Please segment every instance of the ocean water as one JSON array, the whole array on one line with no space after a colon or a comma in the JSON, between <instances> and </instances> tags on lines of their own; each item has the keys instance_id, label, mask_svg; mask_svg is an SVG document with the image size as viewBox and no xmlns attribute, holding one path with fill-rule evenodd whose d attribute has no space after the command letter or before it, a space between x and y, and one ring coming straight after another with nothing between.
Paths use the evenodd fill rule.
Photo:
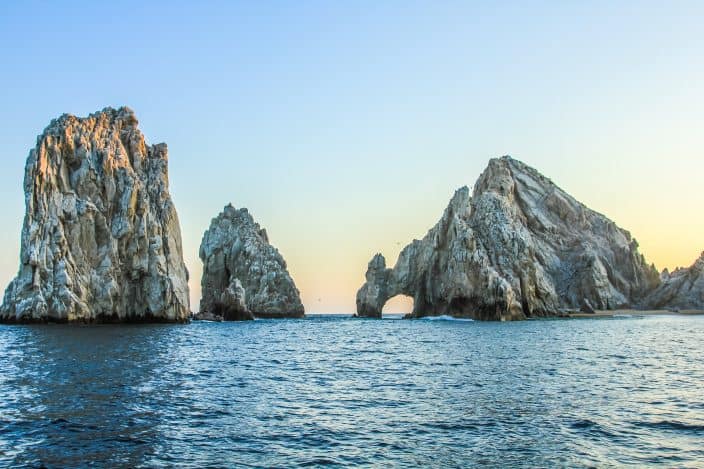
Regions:
<instances>
[{"instance_id":1,"label":"ocean water","mask_svg":"<svg viewBox=\"0 0 704 469\"><path fill-rule=\"evenodd\" d=\"M218 467L229 466L280 467L325 465L395 467L500 467L621 466L704 467L704 317L636 317L612 319L548 320L502 323L443 320L368 320L337 316L291 320L144 326L0 326L0 467L66 467Z\"/></svg>"}]
</instances>

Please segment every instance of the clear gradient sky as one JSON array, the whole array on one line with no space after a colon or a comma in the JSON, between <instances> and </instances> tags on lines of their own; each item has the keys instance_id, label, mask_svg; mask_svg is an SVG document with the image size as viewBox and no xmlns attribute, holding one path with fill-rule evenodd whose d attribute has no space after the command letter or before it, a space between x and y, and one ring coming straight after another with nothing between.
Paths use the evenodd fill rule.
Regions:
<instances>
[{"instance_id":1,"label":"clear gradient sky","mask_svg":"<svg viewBox=\"0 0 704 469\"><path fill-rule=\"evenodd\" d=\"M0 283L3 289L16 273L23 211L22 177L25 159L37 136L51 119L65 112L83 116L107 106L127 105L134 109L149 143L169 143L171 193L181 218L185 258L191 274L192 309L197 309L201 268L197 249L203 232L226 203L248 208L287 260L308 312L351 312L370 257L381 251L392 265L402 246L423 235L437 221L456 187L472 185L491 157L509 154L532 165L587 205L607 215L638 238L644 256L659 268L691 264L704 248L704 3L697 1L482 2L408 1L94 2L1 2L0 7L0 186L3 208L0 214Z\"/></svg>"}]
</instances>

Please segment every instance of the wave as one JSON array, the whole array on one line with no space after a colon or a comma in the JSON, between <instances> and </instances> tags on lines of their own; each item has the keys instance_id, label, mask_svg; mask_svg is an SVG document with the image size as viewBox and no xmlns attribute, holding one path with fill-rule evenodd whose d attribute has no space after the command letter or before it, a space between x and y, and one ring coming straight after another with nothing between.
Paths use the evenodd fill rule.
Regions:
<instances>
[{"instance_id":1,"label":"wave","mask_svg":"<svg viewBox=\"0 0 704 469\"><path fill-rule=\"evenodd\" d=\"M648 422L646 421L635 421L631 423L634 425L640 427L654 428L658 429L676 431L681 431L699 433L704 432L704 425L692 424L676 421L663 420L663 421Z\"/></svg>"},{"instance_id":2,"label":"wave","mask_svg":"<svg viewBox=\"0 0 704 469\"><path fill-rule=\"evenodd\" d=\"M419 318L420 320L439 321L453 321L470 322L474 322L474 320L469 318L458 318L448 315L440 315L436 316L426 316Z\"/></svg>"},{"instance_id":3,"label":"wave","mask_svg":"<svg viewBox=\"0 0 704 469\"><path fill-rule=\"evenodd\" d=\"M595 422L587 419L582 419L580 420L576 420L569 425L573 428L578 429L590 428L599 425Z\"/></svg>"}]
</instances>

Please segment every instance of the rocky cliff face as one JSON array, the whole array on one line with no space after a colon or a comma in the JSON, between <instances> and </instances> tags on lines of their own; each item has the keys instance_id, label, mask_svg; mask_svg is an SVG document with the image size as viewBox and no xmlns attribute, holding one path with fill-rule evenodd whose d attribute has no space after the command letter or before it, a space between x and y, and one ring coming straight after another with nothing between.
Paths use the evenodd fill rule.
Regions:
<instances>
[{"instance_id":1,"label":"rocky cliff face","mask_svg":"<svg viewBox=\"0 0 704 469\"><path fill-rule=\"evenodd\" d=\"M365 283L357 294L357 309L360 316L379 317L386 300L398 294L414 297L413 317L444 314L488 320L515 320L529 317L557 315L567 310L611 309L639 305L647 293L659 284L659 277L653 266L647 265L630 234L602 215L587 208L535 170L508 156L492 160L477 182L471 197L468 187L458 189L440 220L422 240L415 240L402 251L393 269L386 268L384 257L378 254L369 263Z\"/></svg>"},{"instance_id":2,"label":"rocky cliff face","mask_svg":"<svg viewBox=\"0 0 704 469\"><path fill-rule=\"evenodd\" d=\"M116 110L108 108L84 118L66 115L52 121L40 136L26 163L24 183L26 212L22 231L19 273L6 290L0 313L0 320L8 322L57 321L61 322L188 321L189 312L188 274L182 258L181 236L178 218L168 190L167 149L165 144L147 146L133 111L124 107Z\"/></svg>"},{"instance_id":3,"label":"rocky cliff face","mask_svg":"<svg viewBox=\"0 0 704 469\"><path fill-rule=\"evenodd\" d=\"M704 251L693 265L687 268L681 268L677 269L671 273L664 271L661 276L662 281L661 285L652 292L648 297L645 302L648 308L653 309L660 309L665 308L683 310L693 309L700 310L704 310Z\"/></svg>"},{"instance_id":4,"label":"rocky cliff face","mask_svg":"<svg viewBox=\"0 0 704 469\"><path fill-rule=\"evenodd\" d=\"M286 263L278 251L270 244L265 230L256 223L246 209L236 209L229 204L219 216L212 220L210 228L204 234L200 249L200 257L204 264L202 280L202 297L199 314L204 317L213 314L222 316L226 319L249 319L248 315L270 318L303 317L304 308L301 302L299 292L287 270Z\"/></svg>"}]
</instances>

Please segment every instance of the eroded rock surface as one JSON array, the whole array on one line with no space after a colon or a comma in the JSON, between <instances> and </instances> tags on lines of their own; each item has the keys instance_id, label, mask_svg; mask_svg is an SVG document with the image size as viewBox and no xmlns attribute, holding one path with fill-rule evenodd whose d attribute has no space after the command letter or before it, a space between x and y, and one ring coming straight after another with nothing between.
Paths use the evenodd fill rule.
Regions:
<instances>
[{"instance_id":1,"label":"eroded rock surface","mask_svg":"<svg viewBox=\"0 0 704 469\"><path fill-rule=\"evenodd\" d=\"M6 290L0 313L0 319L7 322L32 322L53 321L64 322L187 321L189 316L188 274L183 261L179 221L168 190L167 149L165 144L148 146L138 127L138 120L129 108L108 108L84 118L66 115L52 121L39 137L27 160L24 181L26 211L21 238L21 253L19 273Z\"/></svg>"},{"instance_id":2,"label":"eroded rock surface","mask_svg":"<svg viewBox=\"0 0 704 469\"><path fill-rule=\"evenodd\" d=\"M304 311L299 292L287 270L286 263L280 253L269 242L266 231L259 226L245 208L237 210L229 204L211 223L210 227L204 234L200 249L200 257L204 264L202 280L202 298L200 306L200 314L211 313L221 315L226 319L249 319L248 315L266 318L304 317ZM242 308L242 303L246 308L246 314Z\"/></svg>"},{"instance_id":3,"label":"eroded rock surface","mask_svg":"<svg viewBox=\"0 0 704 469\"><path fill-rule=\"evenodd\" d=\"M243 286L237 278L232 277L228 286L222 292L219 298L214 298L215 301L206 309L195 314L194 319L198 320L221 321L233 321L254 320L254 317L247 307L245 299L246 295Z\"/></svg>"},{"instance_id":4,"label":"eroded rock surface","mask_svg":"<svg viewBox=\"0 0 704 469\"><path fill-rule=\"evenodd\" d=\"M645 297L660 281L654 266L647 265L632 236L604 216L585 207L537 171L519 161L506 156L491 161L477 182L471 197L466 186L456 192L441 219L422 240L415 240L402 250L394 268L387 268L384 257L378 254L369 263L365 283L357 294L357 310L359 316L380 317L385 301L398 294L405 294L414 298L412 317L444 314L488 320L515 320L529 317L559 315L568 310L588 311L621 308L640 305Z\"/></svg>"},{"instance_id":5,"label":"eroded rock surface","mask_svg":"<svg viewBox=\"0 0 704 469\"><path fill-rule=\"evenodd\" d=\"M704 251L692 266L686 268L680 268L675 270L671 273L664 271L661 276L662 281L661 285L652 292L647 298L646 302L648 309L660 309L664 308L682 310L704 310Z\"/></svg>"}]
</instances>

